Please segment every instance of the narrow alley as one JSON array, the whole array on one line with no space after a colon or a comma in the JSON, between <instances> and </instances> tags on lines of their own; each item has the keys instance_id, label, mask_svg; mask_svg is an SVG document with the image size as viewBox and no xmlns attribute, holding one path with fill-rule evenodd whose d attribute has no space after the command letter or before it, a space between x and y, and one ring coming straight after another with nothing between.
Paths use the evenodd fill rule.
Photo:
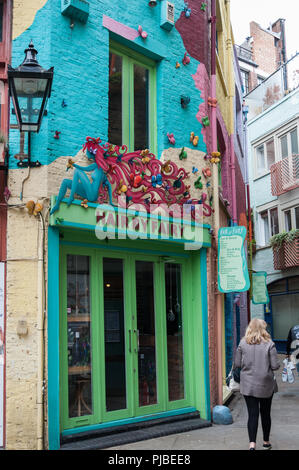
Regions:
<instances>
[{"instance_id":1,"label":"narrow alley","mask_svg":"<svg viewBox=\"0 0 299 470\"><path fill-rule=\"evenodd\" d=\"M178 434L167 436L157 439L148 440L117 447L110 448L109 450L168 450L166 451L178 450L247 450L248 446L247 427L247 413L245 402L240 394L236 393L229 405L233 416L233 424L225 426L223 425L214 425L211 427L186 433ZM274 395L272 407L272 427L271 436L272 450L299 450L299 379L296 375L294 384L282 383L281 378L282 366L275 374L278 384L278 392ZM259 422L259 427L257 441L257 450L262 450L262 438L261 425ZM281 364L284 356L280 355Z\"/></svg>"}]
</instances>

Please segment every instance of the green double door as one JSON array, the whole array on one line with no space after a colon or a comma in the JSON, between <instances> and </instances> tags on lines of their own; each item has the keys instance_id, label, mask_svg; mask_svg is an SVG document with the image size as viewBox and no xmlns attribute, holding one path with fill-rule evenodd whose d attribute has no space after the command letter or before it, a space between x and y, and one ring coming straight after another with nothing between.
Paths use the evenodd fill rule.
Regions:
<instances>
[{"instance_id":1,"label":"green double door","mask_svg":"<svg viewBox=\"0 0 299 470\"><path fill-rule=\"evenodd\" d=\"M60 291L61 307L60 342L61 430L121 420L182 408L190 405L189 350L187 346L188 330L188 313L185 308L189 287L182 281L187 278L187 263L178 259L165 260L154 256L140 256L94 250L75 249L64 246L62 250Z\"/></svg>"}]
</instances>

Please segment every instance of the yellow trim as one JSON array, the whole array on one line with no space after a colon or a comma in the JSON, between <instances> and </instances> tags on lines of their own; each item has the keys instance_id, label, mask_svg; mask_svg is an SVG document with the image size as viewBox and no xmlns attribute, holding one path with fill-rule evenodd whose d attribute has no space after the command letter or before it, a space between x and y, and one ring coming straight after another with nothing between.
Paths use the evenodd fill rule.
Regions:
<instances>
[{"instance_id":1,"label":"yellow trim","mask_svg":"<svg viewBox=\"0 0 299 470\"><path fill-rule=\"evenodd\" d=\"M230 0L217 0L217 21L218 43L218 53L216 56L217 75L216 80L217 94L217 98L220 110L226 126L229 135L234 134L234 101L235 89L234 72L233 49L233 44L234 42L230 17Z\"/></svg>"}]
</instances>

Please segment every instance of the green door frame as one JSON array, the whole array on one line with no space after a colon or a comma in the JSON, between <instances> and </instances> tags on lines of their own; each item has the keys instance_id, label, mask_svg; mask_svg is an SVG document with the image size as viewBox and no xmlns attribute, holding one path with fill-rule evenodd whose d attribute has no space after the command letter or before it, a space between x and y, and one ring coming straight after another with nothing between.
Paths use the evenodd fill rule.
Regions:
<instances>
[{"instance_id":1,"label":"green door frame","mask_svg":"<svg viewBox=\"0 0 299 470\"><path fill-rule=\"evenodd\" d=\"M60 275L61 282L60 299L61 365L60 372L61 394L61 430L71 429L80 426L86 426L134 417L182 408L190 406L192 399L190 395L190 347L188 341L184 339L189 336L188 327L189 321L183 317L184 372L185 386L185 399L169 402L168 398L167 348L166 339L166 318L163 314L166 310L164 274L164 263L156 256L151 256L110 252L103 253L96 249L68 246L63 246L61 250ZM79 417L69 418L68 387L67 334L67 301L66 258L68 254L88 256L90 260L91 320L92 380L93 414ZM107 412L105 408L105 349L104 326L103 264L103 258L114 258L123 260L124 298L124 325L126 360L126 385L127 409ZM146 406L138 406L138 348L136 335L132 335L132 353L128 352L129 338L129 330L137 332L137 319L136 298L135 261L149 261L154 263L155 319L156 353L157 388L158 404ZM182 305L185 305L185 299L189 297L186 284L185 260L174 259L170 262L182 265Z\"/></svg>"},{"instance_id":2,"label":"green door frame","mask_svg":"<svg viewBox=\"0 0 299 470\"><path fill-rule=\"evenodd\" d=\"M55 450L60 448L60 435L65 436L107 427L116 426L168 416L181 414L191 411L199 410L203 419L210 419L210 396L209 373L208 331L207 278L207 243L200 251L186 252L180 244L163 241L135 241L132 247L132 240L110 240L108 244L95 239L94 231L83 230L65 229L49 226L48 231L48 314L47 318L48 334L48 430L49 450ZM60 387L60 365L61 357L59 340L60 334L60 301L59 290L61 282L60 275L60 252L67 246L100 250L105 254L112 251L120 256L124 253L146 255L157 255L160 259L166 256L186 261L184 270L185 286L183 295L187 296L187 304L184 309L188 311L188 335L187 342L191 354L189 368L189 378L191 386L190 395L192 406L144 416L123 420L118 420L108 423L88 425L62 431L60 427L61 418Z\"/></svg>"},{"instance_id":3,"label":"green door frame","mask_svg":"<svg viewBox=\"0 0 299 470\"><path fill-rule=\"evenodd\" d=\"M122 57L122 140L123 144L127 145L129 152L134 152L134 68L134 64L139 65L147 69L149 74L148 109L148 122L149 144L149 148L152 153L156 155L157 151L157 80L156 63L155 61L136 52L112 40L110 42L110 52Z\"/></svg>"}]
</instances>

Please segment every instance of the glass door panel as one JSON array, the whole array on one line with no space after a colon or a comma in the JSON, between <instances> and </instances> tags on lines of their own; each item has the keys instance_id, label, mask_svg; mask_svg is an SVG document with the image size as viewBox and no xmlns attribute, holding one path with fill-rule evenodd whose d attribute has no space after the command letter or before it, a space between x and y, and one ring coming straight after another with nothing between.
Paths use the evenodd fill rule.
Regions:
<instances>
[{"instance_id":1,"label":"glass door panel","mask_svg":"<svg viewBox=\"0 0 299 470\"><path fill-rule=\"evenodd\" d=\"M157 389L156 356L156 332L155 309L154 280L154 263L145 261L136 261L136 293L137 315L137 341L138 363L138 393L139 407L150 405L157 404Z\"/></svg>"},{"instance_id":2,"label":"glass door panel","mask_svg":"<svg viewBox=\"0 0 299 470\"><path fill-rule=\"evenodd\" d=\"M63 429L90 424L95 424L170 410L189 405L188 400L189 393L185 383L185 375L189 376L189 371L184 368L183 317L182 307L183 286L183 264L179 262L163 263L156 257L140 259L136 256L125 255L121 258L93 253L88 256L82 251L67 254L64 263L66 276L63 280L62 350L68 352L64 356L62 367Z\"/></svg>"},{"instance_id":3,"label":"glass door panel","mask_svg":"<svg viewBox=\"0 0 299 470\"><path fill-rule=\"evenodd\" d=\"M91 415L93 411L91 367L91 327L90 304L90 260L89 256L67 255L67 334L68 356L68 414L69 418Z\"/></svg>"},{"instance_id":4,"label":"glass door panel","mask_svg":"<svg viewBox=\"0 0 299 470\"><path fill-rule=\"evenodd\" d=\"M182 305L181 284L181 264L166 263L165 266L165 292L166 296L167 348L168 388L168 397L170 402L185 399L184 373L184 358Z\"/></svg>"},{"instance_id":5,"label":"glass door panel","mask_svg":"<svg viewBox=\"0 0 299 470\"><path fill-rule=\"evenodd\" d=\"M113 144L121 146L123 142L122 141L122 133L123 129L122 122L122 102L123 98L122 93L123 67L123 61L122 57L113 53L110 53L109 58L109 111L108 134L108 141Z\"/></svg>"},{"instance_id":6,"label":"glass door panel","mask_svg":"<svg viewBox=\"0 0 299 470\"><path fill-rule=\"evenodd\" d=\"M148 115L149 117L149 72L146 68L136 64L134 64L134 133L134 149L137 150L149 148Z\"/></svg>"},{"instance_id":7,"label":"glass door panel","mask_svg":"<svg viewBox=\"0 0 299 470\"><path fill-rule=\"evenodd\" d=\"M127 409L126 386L126 348L125 343L124 292L123 269L123 259L103 258L103 265L104 301L104 317L105 339L105 372L106 394L106 412Z\"/></svg>"}]
</instances>

